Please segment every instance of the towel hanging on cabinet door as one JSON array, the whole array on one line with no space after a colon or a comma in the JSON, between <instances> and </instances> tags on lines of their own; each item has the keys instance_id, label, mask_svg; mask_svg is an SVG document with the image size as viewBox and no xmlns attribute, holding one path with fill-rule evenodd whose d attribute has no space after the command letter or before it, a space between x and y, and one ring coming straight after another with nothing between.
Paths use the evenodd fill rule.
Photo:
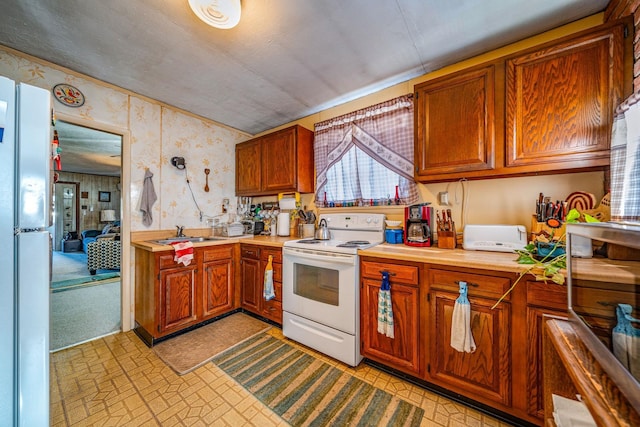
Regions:
<instances>
[{"instance_id":1,"label":"towel hanging on cabinet door","mask_svg":"<svg viewBox=\"0 0 640 427\"><path fill-rule=\"evenodd\" d=\"M471 311L469 301L467 297L467 282L459 281L459 289L460 295L456 300L454 307L452 318L451 335L450 344L456 351L463 352L472 353L477 349L473 337L470 324Z\"/></svg>"}]
</instances>

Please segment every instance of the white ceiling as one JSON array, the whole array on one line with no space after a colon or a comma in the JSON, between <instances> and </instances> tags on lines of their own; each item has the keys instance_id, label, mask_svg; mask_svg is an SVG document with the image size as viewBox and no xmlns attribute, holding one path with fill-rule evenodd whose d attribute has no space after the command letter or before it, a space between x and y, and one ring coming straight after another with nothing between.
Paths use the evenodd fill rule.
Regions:
<instances>
[{"instance_id":1,"label":"white ceiling","mask_svg":"<svg viewBox=\"0 0 640 427\"><path fill-rule=\"evenodd\" d=\"M121 136L72 124L58 120L55 126L58 135L61 152L61 159L62 171L68 172L115 176L121 176Z\"/></svg>"},{"instance_id":2,"label":"white ceiling","mask_svg":"<svg viewBox=\"0 0 640 427\"><path fill-rule=\"evenodd\" d=\"M199 21L191 11L186 0L0 0L0 43L13 48L249 133L255 134L487 51L604 10L608 0L288 0L242 0L242 17L239 25L231 30L214 29Z\"/></svg>"}]
</instances>

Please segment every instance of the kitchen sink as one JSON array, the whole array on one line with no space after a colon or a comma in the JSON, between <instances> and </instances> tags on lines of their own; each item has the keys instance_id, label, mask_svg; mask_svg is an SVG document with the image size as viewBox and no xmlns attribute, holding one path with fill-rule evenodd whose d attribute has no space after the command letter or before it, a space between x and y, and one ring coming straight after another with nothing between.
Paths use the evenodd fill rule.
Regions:
<instances>
[{"instance_id":1,"label":"kitchen sink","mask_svg":"<svg viewBox=\"0 0 640 427\"><path fill-rule=\"evenodd\" d=\"M164 245L169 245L173 243L180 242L184 242L188 241L193 242L216 241L223 240L229 240L225 237L174 237L176 238L171 238L156 240L152 240L153 243Z\"/></svg>"}]
</instances>

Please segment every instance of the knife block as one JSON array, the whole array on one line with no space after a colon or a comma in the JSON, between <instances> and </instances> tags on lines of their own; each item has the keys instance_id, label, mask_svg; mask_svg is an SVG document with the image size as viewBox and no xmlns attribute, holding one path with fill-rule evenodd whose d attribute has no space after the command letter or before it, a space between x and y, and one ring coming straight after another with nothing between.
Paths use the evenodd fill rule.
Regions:
<instances>
[{"instance_id":1,"label":"knife block","mask_svg":"<svg viewBox=\"0 0 640 427\"><path fill-rule=\"evenodd\" d=\"M437 235L438 239L438 248L447 249L456 249L456 236L455 225L452 231L438 231Z\"/></svg>"}]
</instances>

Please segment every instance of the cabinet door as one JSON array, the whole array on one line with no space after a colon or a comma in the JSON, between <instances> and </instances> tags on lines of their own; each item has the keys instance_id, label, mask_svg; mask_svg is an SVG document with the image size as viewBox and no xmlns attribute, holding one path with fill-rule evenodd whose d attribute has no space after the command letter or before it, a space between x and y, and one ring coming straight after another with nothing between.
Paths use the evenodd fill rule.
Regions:
<instances>
[{"instance_id":1,"label":"cabinet door","mask_svg":"<svg viewBox=\"0 0 640 427\"><path fill-rule=\"evenodd\" d=\"M255 195L261 191L261 148L259 139L246 142L236 145L236 194L241 196L246 195Z\"/></svg>"},{"instance_id":2,"label":"cabinet door","mask_svg":"<svg viewBox=\"0 0 640 427\"><path fill-rule=\"evenodd\" d=\"M213 317L220 314L227 312L233 309L233 261L230 259L223 259L218 261L206 262L203 265L203 276L202 280L203 286L203 318Z\"/></svg>"},{"instance_id":3,"label":"cabinet door","mask_svg":"<svg viewBox=\"0 0 640 427\"><path fill-rule=\"evenodd\" d=\"M171 330L178 329L196 321L197 316L195 298L196 294L195 287L195 282L196 266L192 267L185 267L174 269L162 270L160 273L160 319L159 332L167 332Z\"/></svg>"},{"instance_id":4,"label":"cabinet door","mask_svg":"<svg viewBox=\"0 0 640 427\"><path fill-rule=\"evenodd\" d=\"M410 286L391 282L391 290L394 327L394 339L390 338L377 332L379 280L363 279L361 297L361 328L362 344L361 353L365 356L384 363L394 368L417 376L421 375L419 352L420 343L419 336L419 291L417 286Z\"/></svg>"},{"instance_id":5,"label":"cabinet door","mask_svg":"<svg viewBox=\"0 0 640 427\"><path fill-rule=\"evenodd\" d=\"M452 317L455 301L460 294L436 291L431 293L432 314L429 376L434 382L483 402L490 400L509 406L511 401L511 368L509 338L511 330L509 321L510 317L510 304L503 301L493 311L491 308L495 301L486 299L469 297L471 305L471 330L477 348L474 353L457 352L450 344Z\"/></svg>"},{"instance_id":6,"label":"cabinet door","mask_svg":"<svg viewBox=\"0 0 640 427\"><path fill-rule=\"evenodd\" d=\"M507 150L506 167L537 166L535 170L579 168L608 165L611 130L614 109L623 97L624 75L624 26L620 24L614 27L601 30L567 41L549 46L507 60L506 143Z\"/></svg>"},{"instance_id":7,"label":"cabinet door","mask_svg":"<svg viewBox=\"0 0 640 427\"><path fill-rule=\"evenodd\" d=\"M260 313L260 300L262 297L261 288L263 275L260 266L260 260L247 258L243 258L241 262L242 280L242 307L247 309L256 313Z\"/></svg>"},{"instance_id":8,"label":"cabinet door","mask_svg":"<svg viewBox=\"0 0 640 427\"><path fill-rule=\"evenodd\" d=\"M262 191L272 194L284 191L292 191L296 189L296 149L295 132L293 128L285 131L275 133L262 138Z\"/></svg>"},{"instance_id":9,"label":"cabinet door","mask_svg":"<svg viewBox=\"0 0 640 427\"><path fill-rule=\"evenodd\" d=\"M424 83L415 87L416 119L415 127L416 131L415 149L416 179L424 181L433 179L434 175L448 174L493 169L495 162L495 104L494 100L495 84L495 67L491 65L483 68L463 72Z\"/></svg>"},{"instance_id":10,"label":"cabinet door","mask_svg":"<svg viewBox=\"0 0 640 427\"><path fill-rule=\"evenodd\" d=\"M566 311L557 311L541 308L529 306L527 309L527 380L528 385L527 390L527 413L542 420L544 416L543 381L543 359L542 344L544 320L544 315L552 315L562 317L566 317Z\"/></svg>"}]
</instances>

